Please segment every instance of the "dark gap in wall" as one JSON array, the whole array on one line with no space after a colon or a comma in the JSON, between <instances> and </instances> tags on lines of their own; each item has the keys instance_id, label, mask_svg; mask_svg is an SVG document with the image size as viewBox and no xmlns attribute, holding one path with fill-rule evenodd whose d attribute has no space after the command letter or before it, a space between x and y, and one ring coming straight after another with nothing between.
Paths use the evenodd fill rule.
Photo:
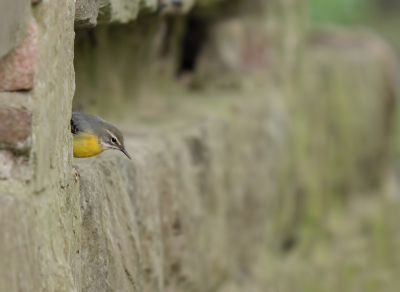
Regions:
<instances>
[{"instance_id":1,"label":"dark gap in wall","mask_svg":"<svg viewBox=\"0 0 400 292\"><path fill-rule=\"evenodd\" d=\"M293 236L287 236L282 242L281 247L283 252L286 253L290 252L295 246L296 248L297 242L297 238Z\"/></svg>"},{"instance_id":2,"label":"dark gap in wall","mask_svg":"<svg viewBox=\"0 0 400 292\"><path fill-rule=\"evenodd\" d=\"M181 57L177 73L178 78L182 73L190 73L195 71L197 59L208 37L209 22L204 19L194 16L189 15L186 22L185 29L181 44Z\"/></svg>"}]
</instances>

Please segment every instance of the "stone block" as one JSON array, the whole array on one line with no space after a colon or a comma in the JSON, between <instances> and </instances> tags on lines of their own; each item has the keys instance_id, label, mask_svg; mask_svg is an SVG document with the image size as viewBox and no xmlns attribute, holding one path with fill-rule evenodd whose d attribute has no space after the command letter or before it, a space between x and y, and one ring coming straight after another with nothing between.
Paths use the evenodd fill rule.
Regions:
<instances>
[{"instance_id":1,"label":"stone block","mask_svg":"<svg viewBox=\"0 0 400 292\"><path fill-rule=\"evenodd\" d=\"M2 180L7 179L11 177L11 172L14 165L13 157L12 153L6 150L1 150L0 153L0 180Z\"/></svg>"},{"instance_id":2,"label":"stone block","mask_svg":"<svg viewBox=\"0 0 400 292\"><path fill-rule=\"evenodd\" d=\"M27 158L23 157L15 157L11 151L7 150L0 150L0 180L6 180L11 178L22 182L26 182L30 179L31 175Z\"/></svg>"},{"instance_id":3,"label":"stone block","mask_svg":"<svg viewBox=\"0 0 400 292\"><path fill-rule=\"evenodd\" d=\"M37 42L36 38L37 32L37 25L36 23L32 18L27 35L19 47L12 51L0 60L0 91L14 91L31 89L33 87L37 46Z\"/></svg>"},{"instance_id":4,"label":"stone block","mask_svg":"<svg viewBox=\"0 0 400 292\"><path fill-rule=\"evenodd\" d=\"M219 87L228 87L232 86L241 87L245 86L249 81L253 83L263 85L266 80L265 76L274 69L273 62L277 55L276 41L262 25L262 21L251 19L244 21L239 17L222 21L215 25L209 35L209 40L201 51L196 64L196 84Z\"/></svg>"},{"instance_id":5,"label":"stone block","mask_svg":"<svg viewBox=\"0 0 400 292\"><path fill-rule=\"evenodd\" d=\"M139 0L102 0L100 3L100 9L99 14L98 21L102 23L108 23L113 22L126 23L133 20L137 17L139 10Z\"/></svg>"},{"instance_id":6,"label":"stone block","mask_svg":"<svg viewBox=\"0 0 400 292\"><path fill-rule=\"evenodd\" d=\"M88 28L96 26L97 22L97 18L99 10L100 2L99 0L77 0L75 3L75 28Z\"/></svg>"},{"instance_id":7,"label":"stone block","mask_svg":"<svg viewBox=\"0 0 400 292\"><path fill-rule=\"evenodd\" d=\"M14 0L10 1L0 1L0 58L6 55L13 49L19 46L24 39L29 25L30 4L30 0Z\"/></svg>"},{"instance_id":8,"label":"stone block","mask_svg":"<svg viewBox=\"0 0 400 292\"><path fill-rule=\"evenodd\" d=\"M38 239L37 227L31 202L23 198L21 193L14 194L0 193L0 256L2 265L0 271L0 290L9 292L20 291L40 291L43 283L40 273L40 262L39 255L41 247L37 245Z\"/></svg>"},{"instance_id":9,"label":"stone block","mask_svg":"<svg viewBox=\"0 0 400 292\"><path fill-rule=\"evenodd\" d=\"M30 114L24 110L20 109L16 109L11 107L0 107L0 148L4 148L9 149L20 151L25 151L29 148L30 144L30 139L32 128L32 118Z\"/></svg>"},{"instance_id":10,"label":"stone block","mask_svg":"<svg viewBox=\"0 0 400 292\"><path fill-rule=\"evenodd\" d=\"M147 12L153 13L157 11L158 11L160 0L141 0L139 3L140 8L141 12L141 13L145 14Z\"/></svg>"},{"instance_id":11,"label":"stone block","mask_svg":"<svg viewBox=\"0 0 400 292\"><path fill-rule=\"evenodd\" d=\"M265 192L271 192L271 185L280 169L286 135L285 123L287 118L275 100L259 100L250 102L225 102L223 108L226 118L205 118L192 126L170 134L140 130L131 125L120 129L124 131L127 150L132 153L132 160L128 160L121 152L110 151L89 159L76 159L80 180L82 231L81 257L82 263L82 283L78 290L87 291L195 291L207 291L223 281L231 271L235 269L239 258L250 262L251 257L261 246L251 240L256 235L262 238L266 220L270 213L266 211L274 207L272 199L264 196ZM239 231L243 238L236 238Z\"/></svg>"}]
</instances>

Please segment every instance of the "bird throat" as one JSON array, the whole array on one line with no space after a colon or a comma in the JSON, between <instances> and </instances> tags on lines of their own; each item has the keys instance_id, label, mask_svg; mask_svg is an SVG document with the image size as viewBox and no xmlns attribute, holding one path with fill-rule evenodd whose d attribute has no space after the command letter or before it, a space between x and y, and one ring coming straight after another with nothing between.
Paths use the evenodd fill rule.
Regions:
<instances>
[{"instance_id":1,"label":"bird throat","mask_svg":"<svg viewBox=\"0 0 400 292\"><path fill-rule=\"evenodd\" d=\"M82 133L73 136L73 156L77 158L82 158L91 157L99 154L103 152L104 151L100 145L100 144L93 133Z\"/></svg>"}]
</instances>

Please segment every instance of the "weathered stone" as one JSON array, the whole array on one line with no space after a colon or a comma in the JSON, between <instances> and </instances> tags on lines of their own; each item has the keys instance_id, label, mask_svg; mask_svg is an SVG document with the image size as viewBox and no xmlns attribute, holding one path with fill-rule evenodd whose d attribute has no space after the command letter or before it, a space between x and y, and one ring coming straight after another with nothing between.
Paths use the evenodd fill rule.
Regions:
<instances>
[{"instance_id":1,"label":"weathered stone","mask_svg":"<svg viewBox=\"0 0 400 292\"><path fill-rule=\"evenodd\" d=\"M37 25L35 21L31 20L27 35L21 45L0 60L0 91L13 91L31 89L33 86L34 78L37 47L37 41L36 37L37 33Z\"/></svg>"},{"instance_id":2,"label":"weathered stone","mask_svg":"<svg viewBox=\"0 0 400 292\"><path fill-rule=\"evenodd\" d=\"M244 20L239 17L220 22L214 26L208 37L209 41L204 46L198 58L196 70L195 83L201 86L205 84L210 87L214 86L221 87L227 87L234 86L241 87L250 81L258 86L265 85L266 74L273 70L273 61L277 54L274 40L263 27L262 21L255 19Z\"/></svg>"},{"instance_id":3,"label":"weathered stone","mask_svg":"<svg viewBox=\"0 0 400 292\"><path fill-rule=\"evenodd\" d=\"M0 107L8 107L16 109L20 109L25 110L29 112L32 111L32 92L28 91L19 91L17 92L0 92Z\"/></svg>"},{"instance_id":4,"label":"weathered stone","mask_svg":"<svg viewBox=\"0 0 400 292\"><path fill-rule=\"evenodd\" d=\"M30 114L24 110L11 108L12 107L0 107L0 148L6 148L21 151L25 151L29 148L30 144L30 138L32 130L32 118Z\"/></svg>"},{"instance_id":5,"label":"weathered stone","mask_svg":"<svg viewBox=\"0 0 400 292\"><path fill-rule=\"evenodd\" d=\"M104 161L96 165L95 169L87 166L79 166L78 169L81 177L80 184L82 227L81 253L82 267L82 291L94 292L111 291L138 291L141 284L140 277L140 247L137 220L128 195L128 186L129 182L124 179L123 185L112 183L122 180L121 174L115 171L116 164L110 161ZM108 173L103 177L103 172Z\"/></svg>"},{"instance_id":6,"label":"weathered stone","mask_svg":"<svg viewBox=\"0 0 400 292\"><path fill-rule=\"evenodd\" d=\"M14 165L13 154L9 151L5 150L1 150L0 153L0 179L8 179L10 178L12 169Z\"/></svg>"},{"instance_id":7,"label":"weathered stone","mask_svg":"<svg viewBox=\"0 0 400 292\"><path fill-rule=\"evenodd\" d=\"M139 4L141 13L145 13L144 14L148 13L152 13L157 12L159 8L160 0L140 0Z\"/></svg>"},{"instance_id":8,"label":"weathered stone","mask_svg":"<svg viewBox=\"0 0 400 292\"><path fill-rule=\"evenodd\" d=\"M7 150L0 150L0 180L12 179L17 180L21 182L26 182L30 180L31 174L29 167L28 160L24 157L15 157L11 151Z\"/></svg>"},{"instance_id":9,"label":"weathered stone","mask_svg":"<svg viewBox=\"0 0 400 292\"><path fill-rule=\"evenodd\" d=\"M79 0L75 2L75 28L88 28L96 26L98 13L99 12L100 0Z\"/></svg>"},{"instance_id":10,"label":"weathered stone","mask_svg":"<svg viewBox=\"0 0 400 292\"><path fill-rule=\"evenodd\" d=\"M0 273L0 287L2 291L40 291L43 284L40 277L41 266L40 261L42 251L40 245L38 245L38 235L37 231L38 227L35 223L34 209L31 203L26 198L22 198L24 194L8 194L0 193L0 256L2 259Z\"/></svg>"},{"instance_id":11,"label":"weathered stone","mask_svg":"<svg viewBox=\"0 0 400 292\"><path fill-rule=\"evenodd\" d=\"M140 13L145 15L150 13L165 14L186 14L196 4L196 0L77 0L77 14L75 24L76 28L85 27L91 27L96 25L95 14L97 15L97 10L99 7L98 20L99 23L109 23L113 22L122 23L126 23L130 21L135 20ZM199 2L203 5L213 4L222 0L208 0L205 2Z\"/></svg>"},{"instance_id":12,"label":"weathered stone","mask_svg":"<svg viewBox=\"0 0 400 292\"><path fill-rule=\"evenodd\" d=\"M387 170L381 162L389 152L388 141L393 89L392 75L382 63L392 63L387 51L367 40L351 49L351 61L345 59L348 48L333 46L332 52L323 45L311 48L312 58L307 59L299 53L304 31L297 18L305 1L267 1L280 7L270 12L277 22L250 22L239 16L233 21L219 21L217 12L205 47L218 46L211 54L201 54L193 71L203 68L210 74L211 63L227 71L216 71L209 80L223 78L232 70L252 79L257 75L264 84L254 92L237 90L192 93L177 89L173 82L179 61L182 28L185 23L183 17L145 18L128 25L101 26L93 30L78 32L75 50L78 89L74 101L81 109L126 119L126 126L120 126L133 161L116 151L108 151L96 157L75 161L80 176L77 183L71 175L72 140L69 125L74 84L72 60L74 55L74 0L52 0L33 7L39 24L37 75L34 89L28 93L7 93L0 97L0 107L32 113L33 123L31 157L16 157L8 149L0 151L0 189L12 190L11 194L0 190L0 291L163 292L213 291L220 292L245 292L307 290L326 291L327 283L337 280L338 285L327 291L341 291L353 286L353 279L357 280L362 290L379 276L391 289L397 280L398 230L387 226L388 214L369 221L371 214L356 215L360 209L365 209L365 196L354 209L348 205L350 216L339 216L345 222L338 226L336 217L331 220L331 202L349 194L341 189L343 180L355 188L355 173L360 169L373 169L372 175L358 176L363 183ZM102 0L106 21L130 21L137 16L135 2ZM141 9L153 9L154 1L141 2ZM318 243L319 228L323 228L323 244ZM273 31L273 42L265 35L264 30ZM283 78L277 83L266 71ZM336 245L324 252L332 237ZM300 70L296 65L305 63L311 66ZM216 1L204 0L197 3L207 5ZM373 167L365 167L357 161L370 163ZM355 222L360 225L359 230L350 228ZM246 80L245 89L251 88L250 80ZM395 240L383 242L389 235Z\"/></svg>"},{"instance_id":13,"label":"weathered stone","mask_svg":"<svg viewBox=\"0 0 400 292\"><path fill-rule=\"evenodd\" d=\"M29 24L30 12L30 0L15 0L11 1L1 1L0 4L0 59L7 54L13 49L19 46L24 39L26 35Z\"/></svg>"},{"instance_id":14,"label":"weathered stone","mask_svg":"<svg viewBox=\"0 0 400 292\"><path fill-rule=\"evenodd\" d=\"M117 22L122 23L126 23L132 20L136 19L139 11L139 0L101 0L100 5L99 17L98 18L99 23Z\"/></svg>"},{"instance_id":15,"label":"weathered stone","mask_svg":"<svg viewBox=\"0 0 400 292\"><path fill-rule=\"evenodd\" d=\"M183 14L188 12L193 6L195 2L195 0L159 0L159 12L163 14Z\"/></svg>"},{"instance_id":16,"label":"weathered stone","mask_svg":"<svg viewBox=\"0 0 400 292\"><path fill-rule=\"evenodd\" d=\"M173 27L170 29L175 31L168 34L166 24L160 19L153 17L143 18L123 26L121 25L99 26L90 31L77 31L76 35L74 59L77 89L76 95L80 98L74 98L73 107L77 110L84 110L87 105L92 104L99 110L98 115L104 115L111 106L115 112L123 113L128 107L125 103L136 98L143 83L153 71L172 80L176 64L180 33ZM164 57L163 62L156 63L166 42L171 42L169 49L170 54ZM119 52L113 55L104 52ZM90 79L99 81L91 84ZM88 68L96 68L89 73ZM128 76L122 72L131 72ZM164 66L159 69L155 67L160 65ZM174 22L170 23L174 27ZM116 63L120 64L114 67ZM86 86L88 84L94 87Z\"/></svg>"},{"instance_id":17,"label":"weathered stone","mask_svg":"<svg viewBox=\"0 0 400 292\"><path fill-rule=\"evenodd\" d=\"M42 192L48 187L60 184L65 187L72 174L69 165L71 161L71 145L72 139L69 126L71 114L71 103L75 87L73 65L72 61L74 54L73 46L74 42L74 15L75 11L74 0L53 0L43 2L33 8L38 25L35 85L34 89L31 93L33 102L32 116L34 121L33 130L34 143L32 143L32 158L35 162L34 164L32 185L36 192Z\"/></svg>"},{"instance_id":18,"label":"weathered stone","mask_svg":"<svg viewBox=\"0 0 400 292\"><path fill-rule=\"evenodd\" d=\"M318 113L314 112L307 112L308 118L313 119L324 111L327 116L334 111L337 118L329 118L322 120L313 132L332 130L331 134L325 141L327 147L333 147L328 156L323 146L321 150L321 157L338 161L346 157L337 171L331 170L326 174L331 184L337 184L347 189L350 176L352 184L360 186L366 184L370 187L379 183L383 178L385 168L391 156L389 146L391 139L395 110L398 72L396 55L387 43L374 33L364 30L349 30L332 29L332 30L315 32L311 35L309 51L307 53L309 74L302 75L304 84L319 84L319 88L309 88L305 99L317 106L323 103L328 103L329 107ZM347 121L345 127L342 123L342 119ZM357 133L354 137L350 132Z\"/></svg>"},{"instance_id":19,"label":"weathered stone","mask_svg":"<svg viewBox=\"0 0 400 292\"><path fill-rule=\"evenodd\" d=\"M270 185L281 166L278 162L284 152L286 135L285 123L286 119L275 100L255 99L250 102L242 100L227 101L220 108L226 118L207 118L184 130L162 135L127 127L125 142L128 152L133 153L131 161L116 151L109 151L89 160L75 159L80 176L80 185L82 224L82 288L86 291L166 291L183 292L194 286L200 291L207 291L222 281L229 274L239 268L234 258L241 256L247 258L254 252L242 250L243 245L251 244L249 235L262 233L267 215L265 208L269 201L258 197L260 193L271 189ZM244 238L228 244L237 232L235 225L240 227ZM246 199L252 199L254 205L249 208L241 203ZM268 155L261 154L268 149ZM257 119L248 119L249 115ZM259 106L268 103L267 107Z\"/></svg>"}]
</instances>

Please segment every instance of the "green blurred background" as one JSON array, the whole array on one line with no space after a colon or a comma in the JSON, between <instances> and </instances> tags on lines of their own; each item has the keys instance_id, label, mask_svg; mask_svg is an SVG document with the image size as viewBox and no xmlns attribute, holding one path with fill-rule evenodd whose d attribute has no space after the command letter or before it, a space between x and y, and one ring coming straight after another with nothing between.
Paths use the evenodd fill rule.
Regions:
<instances>
[{"instance_id":1,"label":"green blurred background","mask_svg":"<svg viewBox=\"0 0 400 292\"><path fill-rule=\"evenodd\" d=\"M396 0L310 0L310 12L314 27L315 26L330 26L334 25L357 26L365 26L369 27L383 36L394 46L398 53L400 53L400 1Z\"/></svg>"},{"instance_id":2,"label":"green blurred background","mask_svg":"<svg viewBox=\"0 0 400 292\"><path fill-rule=\"evenodd\" d=\"M216 192L207 193L212 207L206 217L211 223L204 238L218 238L220 245L212 245L218 263L224 266L225 232L233 230L237 252L242 260L237 273L270 290L247 289L240 277L237 290L228 287L209 291L289 291L400 291L400 207L399 202L400 172L396 171L396 160L400 160L400 114L396 112L397 128L393 128L397 82L394 71L399 71L392 51L400 57L400 0L293 0L253 1L266 3L266 15L253 12L250 0L221 2L221 6L195 10L185 19L166 18L170 29L165 47L154 45L159 21L145 18L127 26L99 26L91 32L78 32L75 48L76 89L73 108L90 112L107 118L115 112L131 120L163 129L174 122L187 121L212 113L222 117L232 128L232 139L227 143L235 149L233 157L218 165L233 182L245 182L243 189L234 183L225 191L226 181L216 176L210 184L220 185ZM180 41L182 26L184 37L202 35L205 26L211 35L194 44L200 49L198 54L190 53L196 66L187 71L177 57L194 49ZM211 272L214 283L226 282L224 273ZM227 218L215 211L216 198L221 199L219 208L229 210ZM219 232L214 223L219 218L228 225ZM229 10L231 3L244 4L235 8L230 16ZM264 142L263 132L274 133ZM218 152L209 159L225 157ZM237 221L245 227L241 232L236 225ZM245 8L257 17L247 17ZM265 116L273 122L263 124ZM228 270L237 270L230 263Z\"/></svg>"},{"instance_id":3,"label":"green blurred background","mask_svg":"<svg viewBox=\"0 0 400 292\"><path fill-rule=\"evenodd\" d=\"M315 26L327 25L365 26L369 27L383 36L393 45L396 50L400 53L400 1L394 0L310 0L310 14Z\"/></svg>"},{"instance_id":4,"label":"green blurred background","mask_svg":"<svg viewBox=\"0 0 400 292\"><path fill-rule=\"evenodd\" d=\"M310 15L313 22L312 25L317 28L324 27L332 27L336 26L368 28L376 32L392 45L398 56L400 56L400 0L310 0ZM396 158L400 160L400 130L400 113L397 109L396 118L396 143L395 150Z\"/></svg>"}]
</instances>

